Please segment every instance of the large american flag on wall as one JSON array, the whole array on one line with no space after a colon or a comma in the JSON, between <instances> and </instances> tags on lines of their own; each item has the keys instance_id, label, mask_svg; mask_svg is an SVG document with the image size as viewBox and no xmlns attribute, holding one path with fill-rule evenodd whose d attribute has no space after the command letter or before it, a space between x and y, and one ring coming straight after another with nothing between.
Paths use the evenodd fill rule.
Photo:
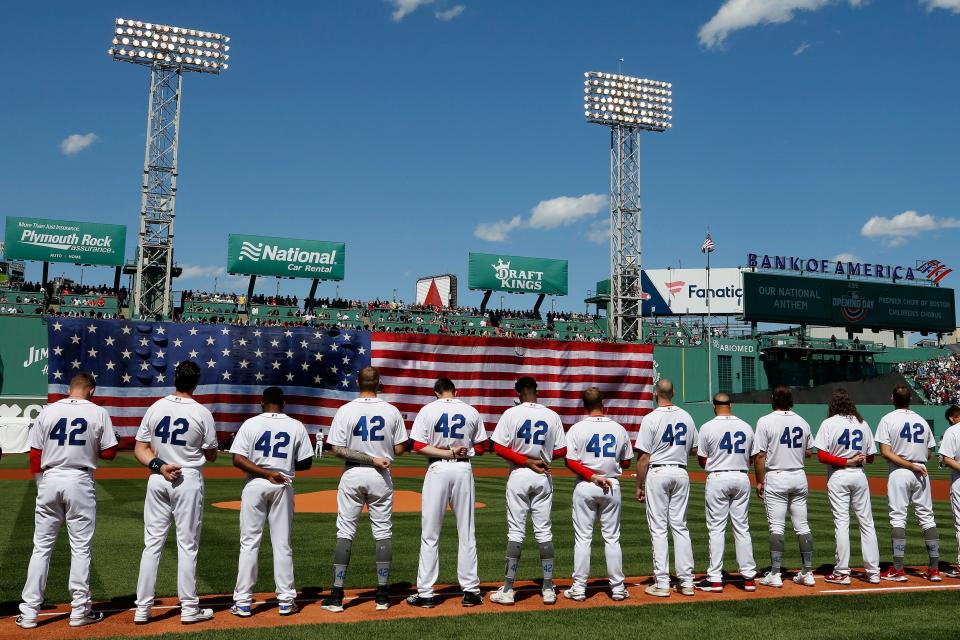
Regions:
<instances>
[{"instance_id":1,"label":"large american flag on wall","mask_svg":"<svg viewBox=\"0 0 960 640\"><path fill-rule=\"evenodd\" d=\"M337 408L357 396L357 372L370 364L379 369L384 387L382 397L398 406L410 426L419 408L433 399L432 386L438 376L447 376L456 383L459 397L478 408L490 432L502 412L514 404L513 385L518 376L529 375L537 379L541 402L557 411L568 427L581 418L580 391L594 384L604 391L607 412L633 432L652 407L653 359L651 345L644 345L390 333L303 327L244 327L225 325L54 318L48 324L49 349L48 392L51 402L65 396L70 377L83 370L96 375L98 386L94 401L108 409L122 444L130 445L146 409L158 398L173 392L173 374L176 364L187 359L197 362L202 372L195 398L213 412L221 439L228 439L244 420L259 413L260 394L265 387L275 385L285 389L287 413L305 423L312 434L327 429Z\"/></svg>"}]
</instances>

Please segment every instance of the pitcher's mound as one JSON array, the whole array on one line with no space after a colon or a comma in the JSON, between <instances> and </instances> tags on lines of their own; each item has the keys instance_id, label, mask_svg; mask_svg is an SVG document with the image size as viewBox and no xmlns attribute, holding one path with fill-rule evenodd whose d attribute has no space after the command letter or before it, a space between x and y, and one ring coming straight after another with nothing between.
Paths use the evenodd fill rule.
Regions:
<instances>
[{"instance_id":1,"label":"pitcher's mound","mask_svg":"<svg viewBox=\"0 0 960 640\"><path fill-rule=\"evenodd\" d=\"M300 513L337 513L337 490L324 490L313 492L299 493L295 495L295 512ZM421 512L421 494L415 491L397 490L394 494L393 512L400 513ZM233 510L239 510L241 505L240 500L214 503L214 507ZM475 509L485 508L485 503L475 502ZM368 510L364 506L364 511Z\"/></svg>"}]
</instances>

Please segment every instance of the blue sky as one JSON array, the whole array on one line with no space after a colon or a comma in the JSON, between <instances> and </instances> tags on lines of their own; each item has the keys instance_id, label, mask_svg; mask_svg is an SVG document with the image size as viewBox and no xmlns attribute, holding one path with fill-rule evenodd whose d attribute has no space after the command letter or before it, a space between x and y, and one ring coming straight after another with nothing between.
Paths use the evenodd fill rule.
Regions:
<instances>
[{"instance_id":1,"label":"blue sky","mask_svg":"<svg viewBox=\"0 0 960 640\"><path fill-rule=\"evenodd\" d=\"M570 294L557 307L578 309L585 293L610 270L604 231L609 183L608 135L602 127L585 123L581 106L583 71L614 70L622 57L624 73L674 82L674 129L642 138L645 267L702 265L699 247L708 224L718 247L713 265L744 265L748 252L825 257L848 253L873 262L909 264L926 257L954 261L960 214L958 203L960 0L704 0L657 2L525 2L490 0L355 0L348 2L172 2L153 9L132 2L8 3L4 9L0 55L7 62L0 116L5 125L0 163L0 213L128 224L129 257L136 237L148 84L147 69L114 63L106 54L116 16L219 31L232 36L231 68L220 77L188 75L184 83L175 259L193 275L176 288L213 288L213 275L224 266L229 231L346 241L348 273L340 294L356 297L412 297L416 276L452 271L461 277L461 301L476 304L481 296L466 291L467 252L474 250L570 259ZM281 291L305 295L308 281L283 281ZM86 270L85 282L110 280L109 270ZM488 225L521 217L508 234ZM220 289L241 290L243 284L220 276ZM533 298L507 297L506 305L531 306ZM276 284L265 279L257 291L274 291Z\"/></svg>"}]
</instances>

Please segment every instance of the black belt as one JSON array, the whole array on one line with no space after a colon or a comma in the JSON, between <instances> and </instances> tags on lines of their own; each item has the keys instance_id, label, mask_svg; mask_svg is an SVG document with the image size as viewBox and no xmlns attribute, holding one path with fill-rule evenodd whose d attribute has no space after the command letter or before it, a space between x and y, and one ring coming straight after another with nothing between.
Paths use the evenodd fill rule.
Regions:
<instances>
[{"instance_id":1,"label":"black belt","mask_svg":"<svg viewBox=\"0 0 960 640\"><path fill-rule=\"evenodd\" d=\"M711 473L742 473L746 474L749 472L746 470L734 469L736 470L717 470L709 472Z\"/></svg>"},{"instance_id":2,"label":"black belt","mask_svg":"<svg viewBox=\"0 0 960 640\"><path fill-rule=\"evenodd\" d=\"M455 458L451 459L437 458L428 458L428 464L432 464L435 462L451 462L468 463L470 462L469 458Z\"/></svg>"},{"instance_id":3,"label":"black belt","mask_svg":"<svg viewBox=\"0 0 960 640\"><path fill-rule=\"evenodd\" d=\"M657 464L653 464L649 465L653 468L664 467L673 467L680 468L686 470L687 466L685 464L663 463L659 463Z\"/></svg>"},{"instance_id":4,"label":"black belt","mask_svg":"<svg viewBox=\"0 0 960 640\"><path fill-rule=\"evenodd\" d=\"M863 464L856 464L852 465L848 464L848 465L841 466L835 465L831 465L834 470L853 468L857 468L861 469L863 468Z\"/></svg>"}]
</instances>

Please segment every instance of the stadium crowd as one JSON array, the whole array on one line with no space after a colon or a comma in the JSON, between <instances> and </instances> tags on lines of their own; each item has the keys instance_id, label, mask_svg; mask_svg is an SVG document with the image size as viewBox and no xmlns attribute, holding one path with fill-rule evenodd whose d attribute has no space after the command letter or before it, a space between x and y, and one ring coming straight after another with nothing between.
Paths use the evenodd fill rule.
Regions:
<instances>
[{"instance_id":1,"label":"stadium crowd","mask_svg":"<svg viewBox=\"0 0 960 640\"><path fill-rule=\"evenodd\" d=\"M923 395L927 403L945 405L960 403L960 361L956 355L925 361L902 362L897 365L899 372L907 378L915 389Z\"/></svg>"}]
</instances>

